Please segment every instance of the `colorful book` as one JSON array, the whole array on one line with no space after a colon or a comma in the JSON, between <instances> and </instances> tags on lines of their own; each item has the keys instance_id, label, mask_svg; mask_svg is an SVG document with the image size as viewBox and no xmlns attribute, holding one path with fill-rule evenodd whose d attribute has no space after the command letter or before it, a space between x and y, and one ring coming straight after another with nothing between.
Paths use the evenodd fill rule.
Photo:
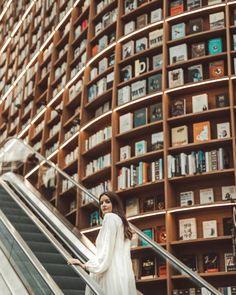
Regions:
<instances>
[{"instance_id":1,"label":"colorful book","mask_svg":"<svg viewBox=\"0 0 236 295\"><path fill-rule=\"evenodd\" d=\"M194 123L193 126L193 139L194 143L199 143L210 140L211 138L210 122L208 121L203 121L205 122Z\"/></svg>"}]
</instances>

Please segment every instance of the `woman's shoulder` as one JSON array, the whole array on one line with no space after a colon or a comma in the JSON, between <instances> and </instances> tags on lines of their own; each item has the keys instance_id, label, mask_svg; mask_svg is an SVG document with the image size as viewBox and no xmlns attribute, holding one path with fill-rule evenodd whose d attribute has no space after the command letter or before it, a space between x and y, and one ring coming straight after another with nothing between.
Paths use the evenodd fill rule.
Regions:
<instances>
[{"instance_id":1,"label":"woman's shoulder","mask_svg":"<svg viewBox=\"0 0 236 295\"><path fill-rule=\"evenodd\" d=\"M119 223L123 221L121 219L117 214L113 213L106 213L104 217L104 221L109 221L107 222L112 221Z\"/></svg>"}]
</instances>

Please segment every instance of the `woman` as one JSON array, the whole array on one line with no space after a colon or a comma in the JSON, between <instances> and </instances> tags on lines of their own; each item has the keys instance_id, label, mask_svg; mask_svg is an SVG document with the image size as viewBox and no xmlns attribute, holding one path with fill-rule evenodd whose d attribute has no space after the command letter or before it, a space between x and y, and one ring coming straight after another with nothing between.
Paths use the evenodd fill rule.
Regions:
<instances>
[{"instance_id":1,"label":"woman","mask_svg":"<svg viewBox=\"0 0 236 295\"><path fill-rule=\"evenodd\" d=\"M94 258L83 264L77 259L72 259L67 262L70 264L78 264L93 274L92 276L104 290L106 295L135 295L137 294L131 260L130 253L130 241L132 237L132 233L125 216L122 204L119 198L115 193L109 191L102 194L99 198L99 212L102 219L103 217L103 224L96 240L97 254ZM88 287L86 290L86 294L92 294Z\"/></svg>"}]
</instances>

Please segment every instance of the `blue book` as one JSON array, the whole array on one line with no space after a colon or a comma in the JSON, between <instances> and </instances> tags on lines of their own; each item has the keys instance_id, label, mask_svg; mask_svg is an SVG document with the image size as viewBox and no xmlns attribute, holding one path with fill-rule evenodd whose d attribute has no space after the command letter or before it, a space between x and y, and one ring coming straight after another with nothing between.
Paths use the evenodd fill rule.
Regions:
<instances>
[{"instance_id":1,"label":"blue book","mask_svg":"<svg viewBox=\"0 0 236 295\"><path fill-rule=\"evenodd\" d=\"M213 38L215 39L210 39L208 42L208 53L212 55L214 54L218 54L222 52L222 39L220 38Z\"/></svg>"},{"instance_id":2,"label":"blue book","mask_svg":"<svg viewBox=\"0 0 236 295\"><path fill-rule=\"evenodd\" d=\"M185 32L185 23L180 23L173 25L171 28L171 39L174 40L185 37L186 33Z\"/></svg>"},{"instance_id":3,"label":"blue book","mask_svg":"<svg viewBox=\"0 0 236 295\"><path fill-rule=\"evenodd\" d=\"M143 229L142 232L147 236L152 239L153 239L153 229L151 228L146 228L148 229ZM147 246L149 243L142 239L141 240L141 246Z\"/></svg>"}]
</instances>

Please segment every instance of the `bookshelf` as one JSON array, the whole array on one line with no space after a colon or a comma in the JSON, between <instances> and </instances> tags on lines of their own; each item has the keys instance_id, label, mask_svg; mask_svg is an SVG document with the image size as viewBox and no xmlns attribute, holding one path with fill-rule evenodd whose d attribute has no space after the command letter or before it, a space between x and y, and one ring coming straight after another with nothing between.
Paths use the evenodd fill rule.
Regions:
<instances>
[{"instance_id":1,"label":"bookshelf","mask_svg":"<svg viewBox=\"0 0 236 295\"><path fill-rule=\"evenodd\" d=\"M0 142L9 136L19 136L75 179L79 181L96 195L100 195L104 190L112 189L118 193L128 211L129 219L142 230L151 229L155 240L180 259L183 253L190 255L195 253L198 273L216 287L234 286L234 272L225 271L224 253L231 253L232 245L230 234L226 230L226 222L232 217L232 205L236 198L235 188L236 146L235 137L236 89L236 1L161 1L157 0L149 1L86 0L78 1L23 1L0 1L0 58ZM95 204L74 188L46 169L41 168L30 175L31 164L25 164L24 172L37 188L46 194L46 198L73 224L94 241L99 227ZM152 290L158 288L165 294L178 294L179 290L192 287L187 278L168 266L157 270L155 278L141 279L140 268L137 278L137 287L146 294L152 294ZM213 245L218 258L218 265L214 272L205 272L203 262L206 248ZM179 223L193 218L196 238L188 240L180 239ZM142 260L152 256L151 250L139 243L132 249L132 257L141 264ZM203 238L203 222L212 222L205 226L216 225L217 236ZM47 178L48 191L43 182L43 174Z\"/></svg>"}]
</instances>

